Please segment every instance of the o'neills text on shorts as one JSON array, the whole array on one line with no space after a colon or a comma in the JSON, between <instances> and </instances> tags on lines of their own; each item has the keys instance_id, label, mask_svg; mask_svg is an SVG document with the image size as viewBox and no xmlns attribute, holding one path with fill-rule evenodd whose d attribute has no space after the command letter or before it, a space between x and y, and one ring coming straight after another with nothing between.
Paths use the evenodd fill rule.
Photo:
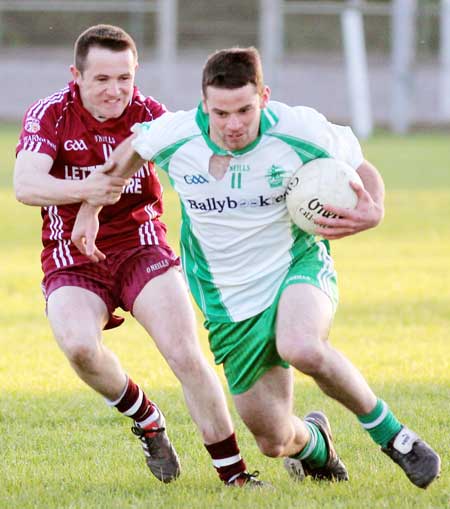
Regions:
<instances>
[{"instance_id":1,"label":"o'neills text on shorts","mask_svg":"<svg viewBox=\"0 0 450 509\"><path fill-rule=\"evenodd\" d=\"M165 268L169 266L169 261L167 260L162 260L158 262L149 266L146 268L146 272L149 273Z\"/></svg>"}]
</instances>

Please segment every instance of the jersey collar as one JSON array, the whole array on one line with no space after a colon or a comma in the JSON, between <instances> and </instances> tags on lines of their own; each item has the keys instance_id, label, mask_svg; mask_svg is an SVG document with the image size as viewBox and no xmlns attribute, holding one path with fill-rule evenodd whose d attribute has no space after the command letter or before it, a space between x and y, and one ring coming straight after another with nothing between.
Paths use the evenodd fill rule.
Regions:
<instances>
[{"instance_id":1,"label":"jersey collar","mask_svg":"<svg viewBox=\"0 0 450 509\"><path fill-rule=\"evenodd\" d=\"M196 122L201 132L204 139L208 146L215 154L219 155L240 156L252 150L259 142L263 134L269 129L276 125L278 121L277 116L269 107L262 109L261 114L259 131L258 136L254 141L242 149L233 151L222 148L212 141L209 135L209 114L204 113L202 106L201 101L197 109L196 118Z\"/></svg>"}]
</instances>

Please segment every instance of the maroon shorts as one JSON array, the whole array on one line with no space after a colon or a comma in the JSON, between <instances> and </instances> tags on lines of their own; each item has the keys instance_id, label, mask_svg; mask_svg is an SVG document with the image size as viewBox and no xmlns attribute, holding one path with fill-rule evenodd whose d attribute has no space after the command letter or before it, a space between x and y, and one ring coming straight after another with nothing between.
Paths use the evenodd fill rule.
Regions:
<instances>
[{"instance_id":1,"label":"maroon shorts","mask_svg":"<svg viewBox=\"0 0 450 509\"><path fill-rule=\"evenodd\" d=\"M47 300L51 293L62 286L77 286L88 290L99 296L106 304L109 314L109 320L104 328L109 329L119 326L125 319L113 314L114 310L119 306L126 311L131 311L136 298L147 282L167 271L171 267L180 267L180 260L168 245L141 246L117 251L108 252L106 260L96 263L88 263L55 271L45 275L42 284L44 295Z\"/></svg>"}]
</instances>

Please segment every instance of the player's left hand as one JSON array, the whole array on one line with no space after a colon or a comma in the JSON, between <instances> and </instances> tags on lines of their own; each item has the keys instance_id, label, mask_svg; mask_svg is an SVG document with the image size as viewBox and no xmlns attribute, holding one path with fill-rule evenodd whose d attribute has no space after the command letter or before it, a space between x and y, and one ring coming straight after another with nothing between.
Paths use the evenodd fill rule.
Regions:
<instances>
[{"instance_id":1,"label":"player's left hand","mask_svg":"<svg viewBox=\"0 0 450 509\"><path fill-rule=\"evenodd\" d=\"M95 243L99 228L99 222L98 215L102 207L94 207L86 202L83 202L78 212L72 232L71 237L72 241L81 253L88 257L91 261L96 262L104 260L106 258L105 254L98 249Z\"/></svg>"},{"instance_id":2,"label":"player's left hand","mask_svg":"<svg viewBox=\"0 0 450 509\"><path fill-rule=\"evenodd\" d=\"M337 240L360 232L374 227L379 224L383 216L383 207L379 205L374 201L369 193L360 185L354 182L349 183L357 195L358 201L355 209L340 208L325 204L323 208L338 217L329 218L321 217L316 220L317 227L315 233L324 238L330 240Z\"/></svg>"}]
</instances>

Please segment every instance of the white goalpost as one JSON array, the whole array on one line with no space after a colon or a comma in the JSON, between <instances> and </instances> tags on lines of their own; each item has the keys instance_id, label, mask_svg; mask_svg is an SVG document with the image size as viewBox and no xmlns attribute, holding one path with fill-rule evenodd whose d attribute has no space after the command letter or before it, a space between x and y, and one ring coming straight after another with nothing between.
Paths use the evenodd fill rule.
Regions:
<instances>
[{"instance_id":1,"label":"white goalpost","mask_svg":"<svg viewBox=\"0 0 450 509\"><path fill-rule=\"evenodd\" d=\"M373 130L373 124L370 95L368 67L364 31L364 24L360 0L353 0L348 2L347 8L342 12L341 17L342 34L345 57L348 92L349 101L351 112L351 123L355 132L359 137L364 139L370 136Z\"/></svg>"},{"instance_id":2,"label":"white goalpost","mask_svg":"<svg viewBox=\"0 0 450 509\"><path fill-rule=\"evenodd\" d=\"M416 39L417 0L393 0L392 22L391 31L392 48L391 52L392 58L392 73L393 79L391 101L391 112L390 125L393 132L403 134L407 132L410 125L412 114L412 96L414 79L412 68L415 57Z\"/></svg>"},{"instance_id":3,"label":"white goalpost","mask_svg":"<svg viewBox=\"0 0 450 509\"><path fill-rule=\"evenodd\" d=\"M291 14L313 14L336 15L340 17L345 58L349 105L351 116L351 125L357 135L361 138L367 138L372 133L373 125L369 86L368 69L364 32L364 25L362 9L363 0L347 0L345 4L337 2L309 1L260 0L260 36L259 45L265 69L266 75L270 82L276 84L284 47L283 29L285 16Z\"/></svg>"},{"instance_id":4,"label":"white goalpost","mask_svg":"<svg viewBox=\"0 0 450 509\"><path fill-rule=\"evenodd\" d=\"M390 19L391 46L390 57L390 79L385 84L389 97L389 109L387 121L392 131L398 133L407 133L416 114L414 98L416 47L419 15L438 16L440 30L439 47L439 65L436 75L438 111L436 118L445 123L450 122L450 0L437 0L426 5L422 0L392 0L388 3L375 2L371 3L366 0L348 0L344 2L330 1L260 0L260 37L259 44L267 75L272 83L276 83L277 79L282 71L284 43L284 19L291 15L331 15L339 17L341 22L341 33L345 62L348 103L352 126L359 137L366 138L373 132L373 117L371 105L369 70L365 41L364 15L382 15Z\"/></svg>"},{"instance_id":5,"label":"white goalpost","mask_svg":"<svg viewBox=\"0 0 450 509\"><path fill-rule=\"evenodd\" d=\"M440 115L441 119L445 122L450 122L450 0L441 0L440 11L440 84L439 93Z\"/></svg>"}]
</instances>

